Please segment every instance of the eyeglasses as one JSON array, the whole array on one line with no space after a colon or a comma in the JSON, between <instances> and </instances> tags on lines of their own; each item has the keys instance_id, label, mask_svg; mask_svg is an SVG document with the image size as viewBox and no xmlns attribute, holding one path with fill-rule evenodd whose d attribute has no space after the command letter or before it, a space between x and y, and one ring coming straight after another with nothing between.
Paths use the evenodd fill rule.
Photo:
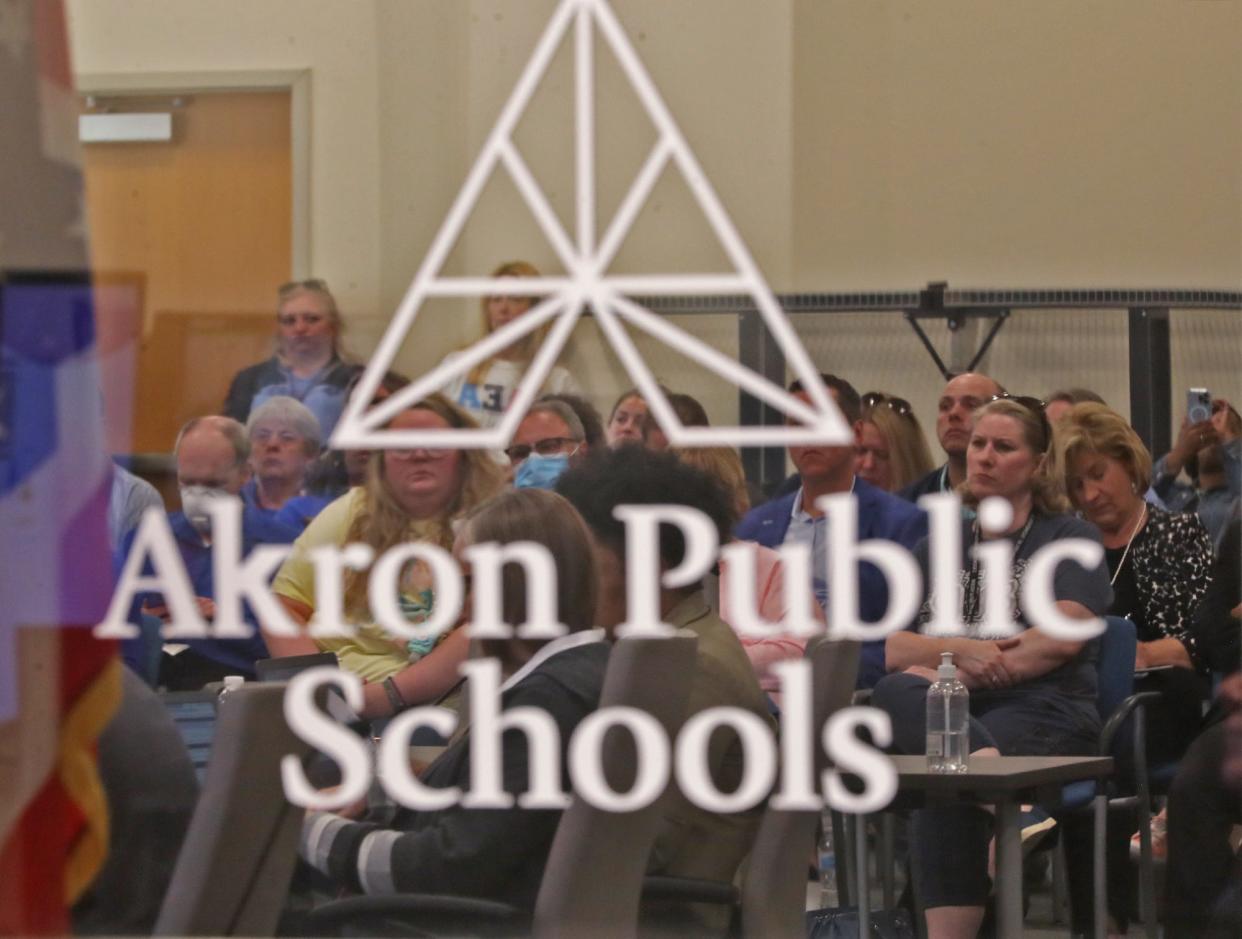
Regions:
<instances>
[{"instance_id":1,"label":"eyeglasses","mask_svg":"<svg viewBox=\"0 0 1242 939\"><path fill-rule=\"evenodd\" d=\"M429 461L446 459L454 454L455 449L405 448L390 448L383 451L386 460L411 460L419 458Z\"/></svg>"},{"instance_id":2,"label":"eyeglasses","mask_svg":"<svg viewBox=\"0 0 1242 939\"><path fill-rule=\"evenodd\" d=\"M1043 445L1040 452L1047 450L1052 438L1052 430L1045 412L1046 402L1038 398L1031 396L1015 395L1006 392L991 396L988 403L1004 400L1013 401L1039 417L1043 433Z\"/></svg>"},{"instance_id":3,"label":"eyeglasses","mask_svg":"<svg viewBox=\"0 0 1242 939\"><path fill-rule=\"evenodd\" d=\"M913 409L910 403L902 398L888 395L882 392L871 391L861 397L861 406L864 411L869 411L880 405L886 406L900 416L910 418L913 414Z\"/></svg>"},{"instance_id":4,"label":"eyeglasses","mask_svg":"<svg viewBox=\"0 0 1242 939\"><path fill-rule=\"evenodd\" d=\"M255 430L251 435L251 439L252 443L265 444L273 440L277 440L281 443L291 443L300 441L305 438L291 430L283 430L277 431L265 428Z\"/></svg>"},{"instance_id":5,"label":"eyeglasses","mask_svg":"<svg viewBox=\"0 0 1242 939\"><path fill-rule=\"evenodd\" d=\"M581 446L580 442L571 438L559 437L539 439L532 444L515 444L504 451L512 464L520 463L529 457L532 451L542 456L548 456L560 453L564 447L571 444L575 445L568 455L572 456Z\"/></svg>"},{"instance_id":6,"label":"eyeglasses","mask_svg":"<svg viewBox=\"0 0 1242 939\"><path fill-rule=\"evenodd\" d=\"M286 314L278 314L277 318L278 324L284 327L291 327L296 325L300 321L307 325L317 325L325 320L325 316L318 313L288 313Z\"/></svg>"}]
</instances>

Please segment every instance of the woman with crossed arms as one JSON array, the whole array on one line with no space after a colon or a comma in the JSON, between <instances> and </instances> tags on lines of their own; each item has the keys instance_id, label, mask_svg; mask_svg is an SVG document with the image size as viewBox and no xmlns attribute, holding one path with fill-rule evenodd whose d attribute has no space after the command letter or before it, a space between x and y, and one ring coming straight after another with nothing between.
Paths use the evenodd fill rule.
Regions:
<instances>
[{"instance_id":1,"label":"woman with crossed arms","mask_svg":"<svg viewBox=\"0 0 1242 939\"><path fill-rule=\"evenodd\" d=\"M1037 399L996 397L976 411L967 453L967 480L961 495L968 504L999 497L1013 511L1010 523L1000 532L982 531L976 520L963 520L960 578L963 637L926 636L912 629L889 635L886 645L887 676L877 685L871 702L891 715L895 750L915 755L925 752L925 696L942 652L953 652L958 675L971 691L970 750L977 755L1086 755L1092 753L1101 726L1095 706L1097 641L1060 641L1035 628L1016 603L1011 615L1023 630L1016 636L993 636L983 633L984 577L971 549L982 541L1005 537L1014 545L1011 596L1016 599L1031 557L1042 547L1061 538L1100 539L1094 526L1065 512L1066 504L1047 463L1052 434ZM980 928L989 891L988 854L992 818L986 810L967 804L921 809L912 819L912 851L930 939L974 936ZM1104 564L1090 570L1068 561L1058 565L1051 584L1057 610L1062 617L1087 620L1104 613L1112 596ZM929 595L914 626L930 621L940 597ZM915 550L927 583L928 545L925 539Z\"/></svg>"}]
</instances>

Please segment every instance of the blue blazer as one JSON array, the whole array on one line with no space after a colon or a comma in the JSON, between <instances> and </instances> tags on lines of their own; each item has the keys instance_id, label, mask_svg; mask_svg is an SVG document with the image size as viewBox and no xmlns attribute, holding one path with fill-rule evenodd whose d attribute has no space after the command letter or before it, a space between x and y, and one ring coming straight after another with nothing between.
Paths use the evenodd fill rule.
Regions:
<instances>
[{"instance_id":1,"label":"blue blazer","mask_svg":"<svg viewBox=\"0 0 1242 939\"><path fill-rule=\"evenodd\" d=\"M927 515L915 505L856 478L854 490L858 508L858 540L881 539L891 541L912 551L916 544L929 533ZM753 509L741 520L735 532L736 538L774 548L784 543L790 525L793 508L800 492L794 492ZM859 565L858 591L860 616L866 621L874 622L882 617L888 606L888 583L875 565L865 562ZM886 672L883 640L863 642L857 688L871 688Z\"/></svg>"}]
</instances>

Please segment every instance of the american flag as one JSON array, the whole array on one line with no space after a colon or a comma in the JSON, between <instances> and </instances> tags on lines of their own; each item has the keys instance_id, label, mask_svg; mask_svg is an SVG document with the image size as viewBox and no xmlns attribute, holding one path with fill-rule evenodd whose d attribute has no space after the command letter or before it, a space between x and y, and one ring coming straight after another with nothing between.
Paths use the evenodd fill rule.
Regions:
<instances>
[{"instance_id":1,"label":"american flag","mask_svg":"<svg viewBox=\"0 0 1242 939\"><path fill-rule=\"evenodd\" d=\"M0 935L68 933L68 909L97 872L107 848L107 809L96 771L94 741L114 710L119 693L119 665L112 645L92 639L89 627L103 616L111 583L105 513L111 473L103 443L100 396L82 210L82 181L77 159L76 115L63 8L59 0L0 0Z\"/></svg>"}]
</instances>

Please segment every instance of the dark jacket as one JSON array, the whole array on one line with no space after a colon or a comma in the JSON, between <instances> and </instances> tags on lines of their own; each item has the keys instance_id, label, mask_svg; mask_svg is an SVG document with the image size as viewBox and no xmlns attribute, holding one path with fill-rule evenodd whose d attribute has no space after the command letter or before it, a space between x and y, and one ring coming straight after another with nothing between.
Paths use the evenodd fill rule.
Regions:
<instances>
[{"instance_id":1,"label":"dark jacket","mask_svg":"<svg viewBox=\"0 0 1242 939\"><path fill-rule=\"evenodd\" d=\"M360 864L394 891L481 897L532 909L561 813L558 809L464 809L459 804L444 810L423 812L398 808L394 815L374 810L367 821L354 822L335 816L308 817L306 825L316 830L314 851L307 858L305 826L303 857L332 879L357 891L363 889ZM559 730L562 785L566 792L571 789L565 760L570 739L579 722L598 707L610 646L604 642L593 642L556 653L501 696L501 709L532 707L550 714ZM420 781L430 788L470 787L470 731L461 734L425 772ZM526 733L505 733L502 738L501 761L504 791L517 794L527 790L529 753ZM369 834L386 830L390 841L361 860L362 842Z\"/></svg>"},{"instance_id":2,"label":"dark jacket","mask_svg":"<svg viewBox=\"0 0 1242 939\"><path fill-rule=\"evenodd\" d=\"M919 479L895 493L899 497L914 504L923 495L948 491L945 487L947 483L947 463L938 467Z\"/></svg>"}]
</instances>

